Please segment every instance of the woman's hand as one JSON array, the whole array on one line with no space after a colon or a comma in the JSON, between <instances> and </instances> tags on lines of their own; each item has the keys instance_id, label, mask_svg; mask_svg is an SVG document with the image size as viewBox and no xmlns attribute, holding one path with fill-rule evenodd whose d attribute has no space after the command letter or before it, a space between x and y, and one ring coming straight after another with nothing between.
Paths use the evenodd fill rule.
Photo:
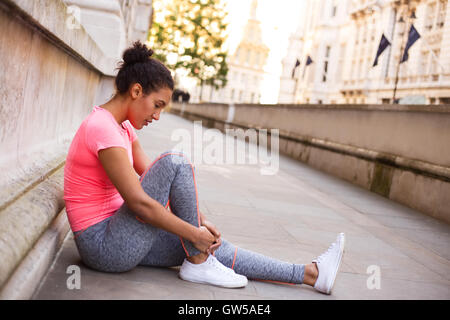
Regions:
<instances>
[{"instance_id":1,"label":"woman's hand","mask_svg":"<svg viewBox=\"0 0 450 320\"><path fill-rule=\"evenodd\" d=\"M221 237L221 235L219 231L214 224L204 218L204 216L203 215L201 223L202 221L202 226L206 227L211 233L214 237L215 238L215 242L209 247L208 253L212 254L213 252L219 248L222 242Z\"/></svg>"},{"instance_id":2,"label":"woman's hand","mask_svg":"<svg viewBox=\"0 0 450 320\"><path fill-rule=\"evenodd\" d=\"M196 240L192 242L195 248L196 248L203 253L210 253L210 247L214 244L216 240L212 233L208 230L208 228L204 226L200 226L198 229Z\"/></svg>"}]
</instances>

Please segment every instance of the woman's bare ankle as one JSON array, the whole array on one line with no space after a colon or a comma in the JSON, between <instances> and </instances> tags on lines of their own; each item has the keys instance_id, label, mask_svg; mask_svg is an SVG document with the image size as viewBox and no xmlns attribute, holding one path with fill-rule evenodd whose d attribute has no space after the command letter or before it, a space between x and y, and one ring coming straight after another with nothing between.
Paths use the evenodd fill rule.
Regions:
<instances>
[{"instance_id":1,"label":"woman's bare ankle","mask_svg":"<svg viewBox=\"0 0 450 320\"><path fill-rule=\"evenodd\" d=\"M191 256L187 257L187 260L191 263L196 264L200 264L206 261L209 255L210 254L203 253L201 253L194 256Z\"/></svg>"},{"instance_id":2,"label":"woman's bare ankle","mask_svg":"<svg viewBox=\"0 0 450 320\"><path fill-rule=\"evenodd\" d=\"M305 265L304 278L303 283L311 286L315 286L314 285L318 277L318 271L317 267L315 263L310 263L312 264Z\"/></svg>"}]
</instances>

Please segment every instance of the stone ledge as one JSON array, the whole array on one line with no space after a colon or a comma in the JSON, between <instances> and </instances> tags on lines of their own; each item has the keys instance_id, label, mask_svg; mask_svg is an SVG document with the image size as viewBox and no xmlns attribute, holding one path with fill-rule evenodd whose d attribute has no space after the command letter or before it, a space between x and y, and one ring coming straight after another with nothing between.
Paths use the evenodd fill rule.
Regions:
<instances>
[{"instance_id":1,"label":"stone ledge","mask_svg":"<svg viewBox=\"0 0 450 320\"><path fill-rule=\"evenodd\" d=\"M412 172L447 182L450 182L450 168L437 165L414 159L409 159L399 156L352 146L310 137L295 134L280 130L279 138L304 144L310 146L359 158L370 161L378 162ZM235 122L229 122L186 111L181 112L176 109L171 109L171 112L182 116L184 115L198 117L206 120L220 123L224 125L238 127L244 129L261 129L258 125L246 124Z\"/></svg>"},{"instance_id":2,"label":"stone ledge","mask_svg":"<svg viewBox=\"0 0 450 320\"><path fill-rule=\"evenodd\" d=\"M23 260L0 291L0 300L24 300L31 299L33 294L38 288L42 280L50 269L53 262L67 235L68 235L70 228L65 210L62 210L54 220L50 226Z\"/></svg>"},{"instance_id":3,"label":"stone ledge","mask_svg":"<svg viewBox=\"0 0 450 320\"><path fill-rule=\"evenodd\" d=\"M7 177L3 175L0 175L4 180L0 185L0 212L34 187L38 185L63 166L65 162L65 155L60 155L52 159L43 163L39 166L36 165L28 167L21 172L12 172L12 177Z\"/></svg>"},{"instance_id":4,"label":"stone ledge","mask_svg":"<svg viewBox=\"0 0 450 320\"><path fill-rule=\"evenodd\" d=\"M54 219L57 214L64 208L63 193L63 179L64 169L62 166L42 182L37 185L10 204L0 212L0 255L2 262L0 265L0 287L2 287L17 267L25 257Z\"/></svg>"},{"instance_id":5,"label":"stone ledge","mask_svg":"<svg viewBox=\"0 0 450 320\"><path fill-rule=\"evenodd\" d=\"M284 109L301 109L324 110L345 110L368 111L381 111L404 112L413 112L436 113L442 113L446 114L450 113L450 105L405 105L383 104L282 104L284 103L276 104L257 104L235 103L230 104L226 103L220 103L208 102L206 103L173 103L172 105L173 109L182 108L183 104L193 106L200 106L207 105L228 108L231 104L236 108L264 108L269 109L273 108L277 110Z\"/></svg>"}]
</instances>

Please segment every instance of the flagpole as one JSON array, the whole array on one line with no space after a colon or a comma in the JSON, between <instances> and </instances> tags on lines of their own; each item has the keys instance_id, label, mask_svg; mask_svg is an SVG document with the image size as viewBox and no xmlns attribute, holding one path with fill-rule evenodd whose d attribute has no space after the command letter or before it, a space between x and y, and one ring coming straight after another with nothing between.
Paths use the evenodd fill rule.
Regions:
<instances>
[{"instance_id":1,"label":"flagpole","mask_svg":"<svg viewBox=\"0 0 450 320\"><path fill-rule=\"evenodd\" d=\"M405 38L405 34L406 34L408 29L407 27L407 23L406 18L404 22L405 25L403 37L402 41L401 46L400 54L397 66L395 82L393 96L393 104L396 104L396 95L397 87L399 79L399 74L400 66L403 56L402 56L405 44L405 39L409 38L406 36ZM407 5L406 13L409 14L410 10L410 3L408 0ZM400 15L400 19L402 19L403 15L401 13Z\"/></svg>"},{"instance_id":2,"label":"flagpole","mask_svg":"<svg viewBox=\"0 0 450 320\"><path fill-rule=\"evenodd\" d=\"M293 97L294 97L294 103L296 103L297 99L297 94L299 83L299 78L297 70L295 72L295 81Z\"/></svg>"},{"instance_id":3,"label":"flagpole","mask_svg":"<svg viewBox=\"0 0 450 320\"><path fill-rule=\"evenodd\" d=\"M304 77L306 72L306 68L313 62L309 55L307 55L307 60L304 67L303 68L302 78L301 81L304 82ZM296 76L296 83L295 87L294 100L296 97L296 95L298 88L299 77ZM303 88L302 96L303 96L304 90Z\"/></svg>"},{"instance_id":4,"label":"flagpole","mask_svg":"<svg viewBox=\"0 0 450 320\"><path fill-rule=\"evenodd\" d=\"M399 74L400 66L402 58L402 54L404 49L404 45L405 35L404 33L401 45L400 52L399 61L398 59L396 74L394 87L393 94L393 99L392 103L394 104L398 104L396 102L396 94L399 78ZM405 26L404 31L405 34L407 29L407 28ZM405 23L406 26L406 20L404 23Z\"/></svg>"}]
</instances>

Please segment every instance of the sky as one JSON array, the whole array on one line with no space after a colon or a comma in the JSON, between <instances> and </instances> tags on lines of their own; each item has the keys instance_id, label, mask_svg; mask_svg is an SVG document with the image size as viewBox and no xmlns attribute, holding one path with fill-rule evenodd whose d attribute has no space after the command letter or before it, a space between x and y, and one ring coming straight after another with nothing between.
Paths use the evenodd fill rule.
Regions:
<instances>
[{"instance_id":1,"label":"sky","mask_svg":"<svg viewBox=\"0 0 450 320\"><path fill-rule=\"evenodd\" d=\"M282 66L281 61L286 56L289 36L295 31L300 23L299 19L304 4L304 0L258 0L257 17L261 22L263 42L270 48L269 56L265 70L267 74L262 84L262 90L261 103L277 103ZM242 31L250 14L250 8L252 0L226 0L229 13L229 24L230 28L229 41L229 46L230 50L234 50L241 39L242 35Z\"/></svg>"}]
</instances>

